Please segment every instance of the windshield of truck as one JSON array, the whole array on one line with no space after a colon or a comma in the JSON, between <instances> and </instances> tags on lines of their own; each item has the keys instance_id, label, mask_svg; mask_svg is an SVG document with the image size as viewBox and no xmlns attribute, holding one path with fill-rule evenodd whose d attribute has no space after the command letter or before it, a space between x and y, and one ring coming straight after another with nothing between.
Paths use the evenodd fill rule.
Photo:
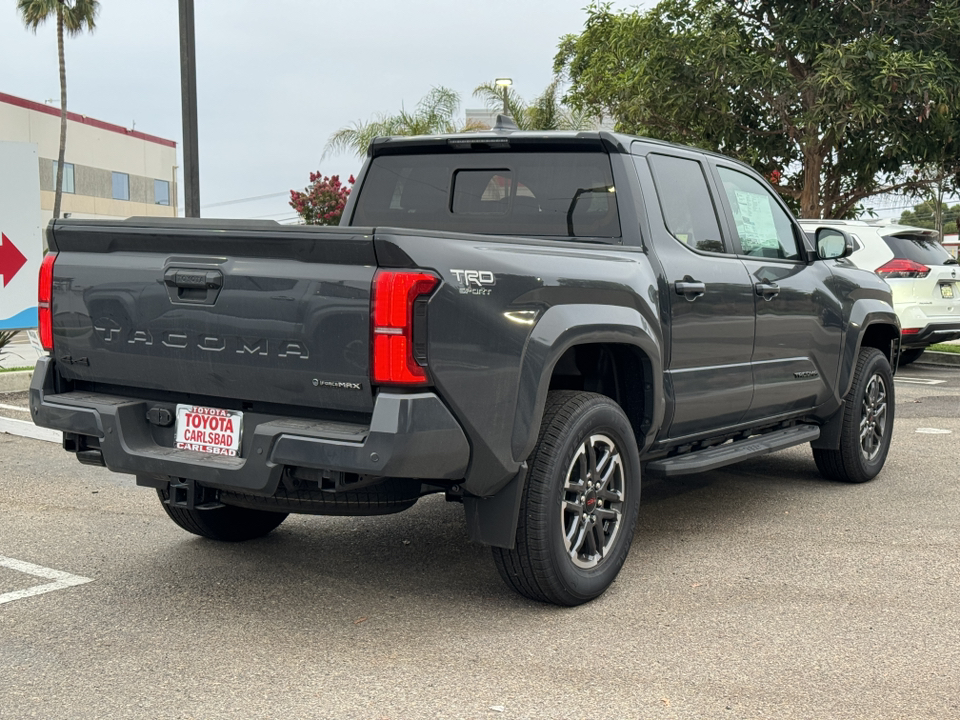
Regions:
<instances>
[{"instance_id":1,"label":"windshield of truck","mask_svg":"<svg viewBox=\"0 0 960 720\"><path fill-rule=\"evenodd\" d=\"M383 226L500 235L555 236L574 238L619 238L621 234L615 190L608 154L595 151L515 152L477 152L379 156L373 160L360 190L351 224L358 226Z\"/></svg>"}]
</instances>

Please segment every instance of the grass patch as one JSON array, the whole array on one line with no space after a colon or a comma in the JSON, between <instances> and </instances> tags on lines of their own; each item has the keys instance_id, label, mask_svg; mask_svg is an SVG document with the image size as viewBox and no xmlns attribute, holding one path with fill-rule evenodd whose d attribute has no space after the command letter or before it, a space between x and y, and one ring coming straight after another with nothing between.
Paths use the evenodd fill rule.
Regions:
<instances>
[{"instance_id":1,"label":"grass patch","mask_svg":"<svg viewBox=\"0 0 960 720\"><path fill-rule=\"evenodd\" d=\"M0 373L12 372L25 371L31 371L35 368L32 366L22 366L24 367L4 368L0 368Z\"/></svg>"},{"instance_id":2,"label":"grass patch","mask_svg":"<svg viewBox=\"0 0 960 720\"><path fill-rule=\"evenodd\" d=\"M960 345L952 344L943 343L939 344L935 344L927 347L926 349L930 351L954 353L955 354L960 354Z\"/></svg>"}]
</instances>

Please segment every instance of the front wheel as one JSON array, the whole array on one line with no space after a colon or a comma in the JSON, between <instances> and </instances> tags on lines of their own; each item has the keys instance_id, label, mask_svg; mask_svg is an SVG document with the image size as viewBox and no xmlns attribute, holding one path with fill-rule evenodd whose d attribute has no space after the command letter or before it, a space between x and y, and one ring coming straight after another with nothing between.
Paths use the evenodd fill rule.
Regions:
<instances>
[{"instance_id":1,"label":"front wheel","mask_svg":"<svg viewBox=\"0 0 960 720\"><path fill-rule=\"evenodd\" d=\"M894 421L895 401L893 378L889 363L885 355L875 348L862 348L859 354L852 387L845 399L839 449L813 449L814 459L821 474L828 478L845 482L860 483L873 479L883 467L891 442Z\"/></svg>"},{"instance_id":2,"label":"front wheel","mask_svg":"<svg viewBox=\"0 0 960 720\"><path fill-rule=\"evenodd\" d=\"M217 509L201 510L172 506L167 503L169 496L168 490L157 490L163 508L172 521L183 529L194 534L214 540L232 542L244 541L264 536L281 524L287 518L287 513L259 510L226 505Z\"/></svg>"},{"instance_id":3,"label":"front wheel","mask_svg":"<svg viewBox=\"0 0 960 720\"><path fill-rule=\"evenodd\" d=\"M640 497L640 472L638 451L633 429L621 408L607 396L584 392L555 391L548 396L537 445L529 461L530 469L522 497L515 549L492 548L498 571L508 586L527 598L567 606L580 605L602 594L616 578L626 558L637 523Z\"/></svg>"}]
</instances>

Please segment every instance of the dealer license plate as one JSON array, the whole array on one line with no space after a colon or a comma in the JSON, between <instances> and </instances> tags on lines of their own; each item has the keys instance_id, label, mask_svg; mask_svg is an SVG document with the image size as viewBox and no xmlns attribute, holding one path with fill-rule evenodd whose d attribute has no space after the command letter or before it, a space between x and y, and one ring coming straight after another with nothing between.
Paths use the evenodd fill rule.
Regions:
<instances>
[{"instance_id":1,"label":"dealer license plate","mask_svg":"<svg viewBox=\"0 0 960 720\"><path fill-rule=\"evenodd\" d=\"M235 457L239 454L242 431L243 412L206 407L180 404L177 408L175 443L178 449L192 450L207 453Z\"/></svg>"},{"instance_id":2,"label":"dealer license plate","mask_svg":"<svg viewBox=\"0 0 960 720\"><path fill-rule=\"evenodd\" d=\"M954 299L954 289L952 284L946 283L948 284L941 284L940 287L942 298L947 299Z\"/></svg>"}]
</instances>

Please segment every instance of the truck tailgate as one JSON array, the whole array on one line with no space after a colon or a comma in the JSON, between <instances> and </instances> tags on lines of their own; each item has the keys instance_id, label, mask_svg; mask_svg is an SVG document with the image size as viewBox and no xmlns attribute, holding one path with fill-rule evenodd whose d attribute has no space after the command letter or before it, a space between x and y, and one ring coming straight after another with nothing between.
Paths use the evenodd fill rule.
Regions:
<instances>
[{"instance_id":1,"label":"truck tailgate","mask_svg":"<svg viewBox=\"0 0 960 720\"><path fill-rule=\"evenodd\" d=\"M369 380L370 306L371 282L377 266L371 229L361 228L326 228L215 220L158 220L137 218L125 221L82 222L56 221L47 233L50 248L58 252L54 273L53 323L55 356L61 376L69 380L197 395L367 413L374 406Z\"/></svg>"}]
</instances>

